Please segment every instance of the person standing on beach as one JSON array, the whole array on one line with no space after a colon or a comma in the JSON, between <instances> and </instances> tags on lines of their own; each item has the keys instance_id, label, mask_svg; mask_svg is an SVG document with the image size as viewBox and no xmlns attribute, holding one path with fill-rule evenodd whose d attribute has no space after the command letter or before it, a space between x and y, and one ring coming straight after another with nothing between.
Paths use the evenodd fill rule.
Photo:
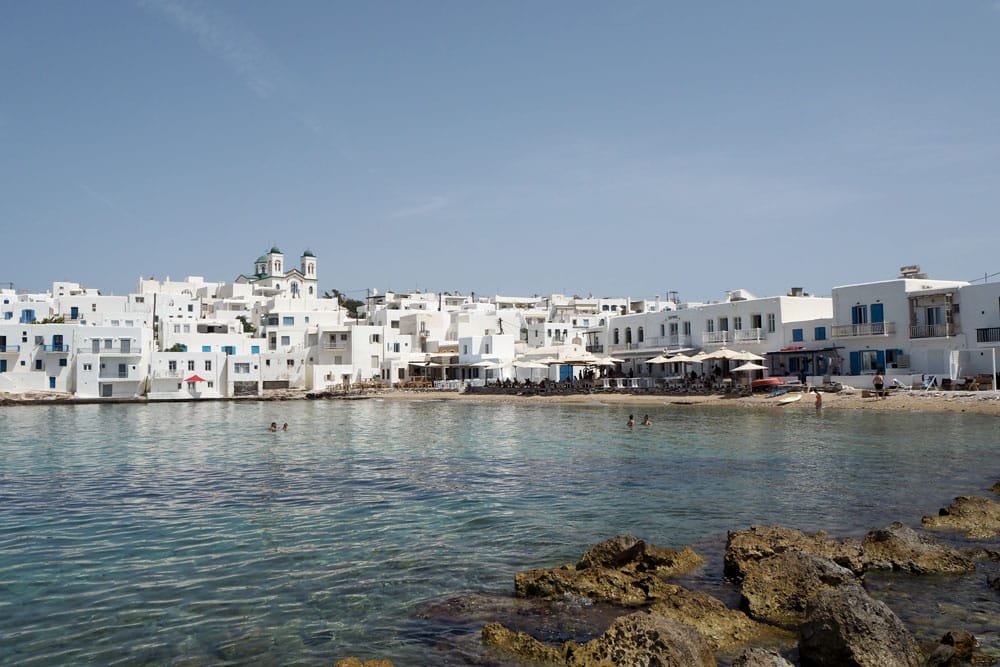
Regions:
<instances>
[{"instance_id":1,"label":"person standing on beach","mask_svg":"<svg viewBox=\"0 0 1000 667\"><path fill-rule=\"evenodd\" d=\"M822 403L823 401L821 392L817 389L814 390L815 396L815 408L819 411L822 407Z\"/></svg>"},{"instance_id":2,"label":"person standing on beach","mask_svg":"<svg viewBox=\"0 0 1000 667\"><path fill-rule=\"evenodd\" d=\"M873 385L875 389L876 399L883 398L885 397L883 392L884 384L884 378L882 369L877 369L875 375L873 379Z\"/></svg>"}]
</instances>

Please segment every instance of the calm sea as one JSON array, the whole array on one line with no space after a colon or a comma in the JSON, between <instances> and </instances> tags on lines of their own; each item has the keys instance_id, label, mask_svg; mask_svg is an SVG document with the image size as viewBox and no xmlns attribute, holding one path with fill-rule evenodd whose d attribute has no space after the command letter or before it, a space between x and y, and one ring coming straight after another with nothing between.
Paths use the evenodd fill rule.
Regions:
<instances>
[{"instance_id":1,"label":"calm sea","mask_svg":"<svg viewBox=\"0 0 1000 667\"><path fill-rule=\"evenodd\" d=\"M465 658L437 640L453 630L419 618L418 610L443 599L466 595L511 596L515 571L575 561L592 543L629 532L663 546L718 550L703 578L717 580L726 530L773 523L853 537L897 519L912 526L959 494L982 494L999 478L1000 418L980 415L726 410L664 405L647 409L655 425L627 430L628 406L366 401L345 401L7 407L0 414L0 665L226 664L327 665L346 656L393 658L397 665L467 664ZM1000 600L979 572L962 583L975 591L952 602L964 625L999 650ZM918 633L932 635L939 631L941 607L907 590L908 606L901 613ZM290 432L267 432L271 421L290 423ZM906 586L889 582L884 592Z\"/></svg>"}]
</instances>

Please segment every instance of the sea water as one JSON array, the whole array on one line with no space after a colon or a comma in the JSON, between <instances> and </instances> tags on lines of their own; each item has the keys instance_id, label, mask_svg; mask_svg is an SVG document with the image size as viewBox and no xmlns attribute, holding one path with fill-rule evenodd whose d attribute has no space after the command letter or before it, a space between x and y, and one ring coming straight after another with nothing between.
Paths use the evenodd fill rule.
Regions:
<instances>
[{"instance_id":1,"label":"sea water","mask_svg":"<svg viewBox=\"0 0 1000 667\"><path fill-rule=\"evenodd\" d=\"M399 665L467 664L473 660L437 641L451 629L421 619L417 611L440 600L469 595L511 596L515 571L574 562L593 543L627 532L659 545L714 550L703 578L723 587L719 564L727 530L773 523L850 538L897 520L913 527L958 495L983 495L999 477L1000 420L995 416L847 411L706 409L690 405L629 406L363 400L4 407L0 416L0 665L142 664L187 665L262 664L329 665L342 657L389 658ZM965 626L999 649L1000 597L977 591L961 601ZM908 589L897 612L925 639L934 639L941 610ZM626 428L628 413L650 414L653 426ZM270 422L289 423L290 431L268 432ZM906 586L889 582L882 593Z\"/></svg>"}]
</instances>

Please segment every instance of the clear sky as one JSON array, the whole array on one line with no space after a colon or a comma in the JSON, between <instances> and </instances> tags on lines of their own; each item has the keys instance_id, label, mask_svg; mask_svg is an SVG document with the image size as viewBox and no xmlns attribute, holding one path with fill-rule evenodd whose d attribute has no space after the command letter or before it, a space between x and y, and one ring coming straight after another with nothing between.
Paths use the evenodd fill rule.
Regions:
<instances>
[{"instance_id":1,"label":"clear sky","mask_svg":"<svg viewBox=\"0 0 1000 667\"><path fill-rule=\"evenodd\" d=\"M683 300L713 300L738 287L766 297L800 285L813 294L829 294L831 286L897 277L900 265L917 263L934 278L968 280L1000 271L1000 3L990 0L685 2L548 0L449 1L51 0L0 0L0 280L36 292L64 279L120 295L135 289L139 276L233 280L274 244L292 265L307 247L319 258L320 289L438 290L526 295L552 293L651 298L676 289Z\"/></svg>"}]
</instances>

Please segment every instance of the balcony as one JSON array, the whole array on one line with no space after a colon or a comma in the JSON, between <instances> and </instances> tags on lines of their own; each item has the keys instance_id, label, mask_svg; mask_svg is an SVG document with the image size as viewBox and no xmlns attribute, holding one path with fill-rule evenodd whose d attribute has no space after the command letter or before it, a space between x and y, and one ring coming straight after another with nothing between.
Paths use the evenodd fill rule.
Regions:
<instances>
[{"instance_id":1,"label":"balcony","mask_svg":"<svg viewBox=\"0 0 1000 667\"><path fill-rule=\"evenodd\" d=\"M0 345L0 354L8 353L18 353L20 350L20 345Z\"/></svg>"},{"instance_id":2,"label":"balcony","mask_svg":"<svg viewBox=\"0 0 1000 667\"><path fill-rule=\"evenodd\" d=\"M951 324L939 324L935 325L910 325L910 339L919 338L950 337L960 333L955 325Z\"/></svg>"},{"instance_id":3,"label":"balcony","mask_svg":"<svg viewBox=\"0 0 1000 667\"><path fill-rule=\"evenodd\" d=\"M702 332L702 341L703 345L718 344L728 344L732 339L729 331L718 331L716 332Z\"/></svg>"},{"instance_id":4,"label":"balcony","mask_svg":"<svg viewBox=\"0 0 1000 667\"><path fill-rule=\"evenodd\" d=\"M881 337L893 335L896 333L894 322L876 322L872 323L845 325L834 325L832 328L832 337L836 338L859 337Z\"/></svg>"},{"instance_id":5,"label":"balcony","mask_svg":"<svg viewBox=\"0 0 1000 667\"><path fill-rule=\"evenodd\" d=\"M331 342L327 341L322 344L322 349L327 350L345 350L347 347L347 341L337 342Z\"/></svg>"},{"instance_id":6,"label":"balcony","mask_svg":"<svg viewBox=\"0 0 1000 667\"><path fill-rule=\"evenodd\" d=\"M976 337L977 343L1000 343L1000 327L992 327L990 328L977 328L976 333Z\"/></svg>"},{"instance_id":7,"label":"balcony","mask_svg":"<svg viewBox=\"0 0 1000 667\"><path fill-rule=\"evenodd\" d=\"M766 332L761 328L753 328L749 329L738 330L733 332L733 341L736 343L757 343L763 341L767 336Z\"/></svg>"},{"instance_id":8,"label":"balcony","mask_svg":"<svg viewBox=\"0 0 1000 667\"><path fill-rule=\"evenodd\" d=\"M77 353L87 353L107 355L141 356L143 351L136 346L130 345L118 345L116 346L103 346L99 348L87 347L77 347Z\"/></svg>"},{"instance_id":9,"label":"balcony","mask_svg":"<svg viewBox=\"0 0 1000 667\"><path fill-rule=\"evenodd\" d=\"M155 379L164 378L168 379L181 378L186 372L177 369L169 370L171 369L153 369L152 376Z\"/></svg>"},{"instance_id":10,"label":"balcony","mask_svg":"<svg viewBox=\"0 0 1000 667\"><path fill-rule=\"evenodd\" d=\"M594 344L592 345L587 345L585 349L588 352L594 353L603 354L604 350L604 345L600 344Z\"/></svg>"},{"instance_id":11,"label":"balcony","mask_svg":"<svg viewBox=\"0 0 1000 667\"><path fill-rule=\"evenodd\" d=\"M43 352L56 353L70 353L70 346L65 344L53 344L51 345L42 345Z\"/></svg>"}]
</instances>

